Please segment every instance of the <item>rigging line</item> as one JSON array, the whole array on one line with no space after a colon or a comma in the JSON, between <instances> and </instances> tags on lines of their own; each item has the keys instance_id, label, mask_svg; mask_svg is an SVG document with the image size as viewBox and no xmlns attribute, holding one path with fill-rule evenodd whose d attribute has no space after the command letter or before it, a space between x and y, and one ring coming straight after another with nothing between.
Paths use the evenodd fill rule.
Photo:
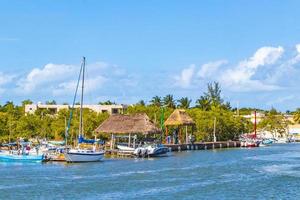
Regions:
<instances>
[{"instance_id":1,"label":"rigging line","mask_svg":"<svg viewBox=\"0 0 300 200\"><path fill-rule=\"evenodd\" d=\"M80 133L78 134L83 135L83 100L84 84L85 68L85 57L83 57L83 62L82 67L83 65L82 72L82 83L81 88L82 86L81 90L82 88L81 92L81 96L80 111L80 125L79 129Z\"/></svg>"},{"instance_id":2,"label":"rigging line","mask_svg":"<svg viewBox=\"0 0 300 200\"><path fill-rule=\"evenodd\" d=\"M79 76L77 82L77 84L74 97L73 99L72 108L71 106L70 116L68 122L68 124L66 132L66 136L65 139L68 136L71 122L73 115L74 108L77 94L80 81L82 71L83 67L83 62L81 65Z\"/></svg>"}]
</instances>

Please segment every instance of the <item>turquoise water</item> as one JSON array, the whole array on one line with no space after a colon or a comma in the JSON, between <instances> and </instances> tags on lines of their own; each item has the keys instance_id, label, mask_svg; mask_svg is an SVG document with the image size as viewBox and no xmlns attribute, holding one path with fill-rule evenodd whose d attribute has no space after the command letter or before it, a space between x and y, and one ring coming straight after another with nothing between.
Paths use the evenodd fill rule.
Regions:
<instances>
[{"instance_id":1,"label":"turquoise water","mask_svg":"<svg viewBox=\"0 0 300 200\"><path fill-rule=\"evenodd\" d=\"M15 163L0 163L0 199L118 199L300 199L300 143L250 149L237 149L198 151L175 153L169 157L153 159L107 159L100 163L69 164L59 163L48 163L44 164L32 163L21 164Z\"/></svg>"}]
</instances>

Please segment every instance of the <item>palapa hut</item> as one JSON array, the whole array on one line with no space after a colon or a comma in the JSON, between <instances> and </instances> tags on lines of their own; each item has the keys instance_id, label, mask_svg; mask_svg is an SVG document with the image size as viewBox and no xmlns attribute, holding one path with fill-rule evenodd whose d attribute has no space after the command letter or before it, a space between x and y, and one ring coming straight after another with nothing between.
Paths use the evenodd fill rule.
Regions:
<instances>
[{"instance_id":1,"label":"palapa hut","mask_svg":"<svg viewBox=\"0 0 300 200\"><path fill-rule=\"evenodd\" d=\"M188 143L189 143L188 130L188 126L194 126L195 124L192 118L188 115L184 109L176 109L169 117L164 123L164 124L166 128L166 138L168 135L168 127L173 126L173 127L177 127L179 131L179 138L181 138L182 137L181 130L182 127L185 127L185 142ZM173 142L174 144L174 141Z\"/></svg>"},{"instance_id":2,"label":"palapa hut","mask_svg":"<svg viewBox=\"0 0 300 200\"><path fill-rule=\"evenodd\" d=\"M125 138L127 134L129 139L128 144L129 147L131 143L131 138L132 134L142 134L144 135L160 133L161 131L160 129L156 127L146 114L142 113L143 114L122 115L120 114L112 115L99 126L95 131L98 133L104 133L111 134L111 149L115 148L114 147L116 137L119 135L125 136Z\"/></svg>"}]
</instances>

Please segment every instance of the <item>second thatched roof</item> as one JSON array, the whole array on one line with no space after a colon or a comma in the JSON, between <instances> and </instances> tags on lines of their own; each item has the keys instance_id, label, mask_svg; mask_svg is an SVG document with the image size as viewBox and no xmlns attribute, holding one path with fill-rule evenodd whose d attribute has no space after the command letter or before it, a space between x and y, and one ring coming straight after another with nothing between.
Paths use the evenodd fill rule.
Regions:
<instances>
[{"instance_id":1,"label":"second thatched roof","mask_svg":"<svg viewBox=\"0 0 300 200\"><path fill-rule=\"evenodd\" d=\"M172 126L189 125L193 125L195 124L192 118L188 115L184 109L176 109L169 117L165 122L164 125L167 126Z\"/></svg>"},{"instance_id":2,"label":"second thatched roof","mask_svg":"<svg viewBox=\"0 0 300 200\"><path fill-rule=\"evenodd\" d=\"M145 134L150 134L159 133L161 130L155 126L153 122L151 121L147 115L143 113L144 114L123 115L118 114L116 115L112 115L99 126L95 131L99 133L104 133L125 134L130 134L130 133L134 134L138 133Z\"/></svg>"}]
</instances>

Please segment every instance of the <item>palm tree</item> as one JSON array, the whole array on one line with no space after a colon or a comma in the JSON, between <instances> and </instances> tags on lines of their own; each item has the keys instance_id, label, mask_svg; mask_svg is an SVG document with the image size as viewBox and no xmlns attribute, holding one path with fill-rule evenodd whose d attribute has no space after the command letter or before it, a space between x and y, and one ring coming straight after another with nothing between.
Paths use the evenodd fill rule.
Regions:
<instances>
[{"instance_id":1,"label":"palm tree","mask_svg":"<svg viewBox=\"0 0 300 200\"><path fill-rule=\"evenodd\" d=\"M192 101L193 100L188 99L188 97L182 97L181 99L177 101L179 103L178 107L181 108L188 109L189 108Z\"/></svg>"},{"instance_id":2,"label":"palm tree","mask_svg":"<svg viewBox=\"0 0 300 200\"><path fill-rule=\"evenodd\" d=\"M208 97L206 96L201 96L196 102L196 107L197 107L205 111L209 110L211 105L211 103Z\"/></svg>"},{"instance_id":3,"label":"palm tree","mask_svg":"<svg viewBox=\"0 0 300 200\"><path fill-rule=\"evenodd\" d=\"M163 98L163 101L164 105L170 108L175 108L176 106L173 96L174 95L169 95L171 94L167 95Z\"/></svg>"},{"instance_id":4,"label":"palm tree","mask_svg":"<svg viewBox=\"0 0 300 200\"><path fill-rule=\"evenodd\" d=\"M144 106L146 105L144 100L140 100L137 104L137 105Z\"/></svg>"},{"instance_id":5,"label":"palm tree","mask_svg":"<svg viewBox=\"0 0 300 200\"><path fill-rule=\"evenodd\" d=\"M162 97L157 96L153 97L151 101L150 100L151 105L159 107L162 106L162 102L161 98Z\"/></svg>"},{"instance_id":6,"label":"palm tree","mask_svg":"<svg viewBox=\"0 0 300 200\"><path fill-rule=\"evenodd\" d=\"M117 104L114 102L110 102L112 101L108 100L104 102L100 102L97 104L104 105L113 105Z\"/></svg>"}]
</instances>

